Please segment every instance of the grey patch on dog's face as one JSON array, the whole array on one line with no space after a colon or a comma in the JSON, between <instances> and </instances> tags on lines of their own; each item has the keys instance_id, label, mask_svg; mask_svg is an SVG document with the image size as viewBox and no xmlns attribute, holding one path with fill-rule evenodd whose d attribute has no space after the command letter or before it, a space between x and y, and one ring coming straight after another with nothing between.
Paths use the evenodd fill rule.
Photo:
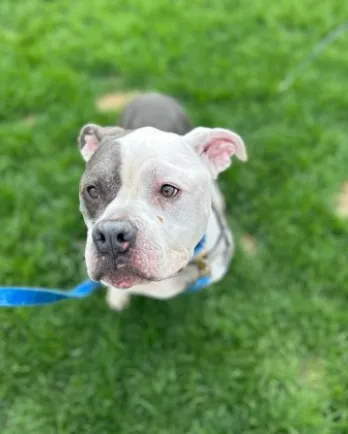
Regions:
<instances>
[{"instance_id":1,"label":"grey patch on dog's face","mask_svg":"<svg viewBox=\"0 0 348 434\"><path fill-rule=\"evenodd\" d=\"M115 136L108 136L103 139L100 146L87 163L85 171L80 182L80 208L86 222L93 222L102 214L106 207L116 196L122 185L120 173L121 165L121 160L120 143L116 140L121 137L119 134ZM88 192L89 186L95 186L99 192L98 197L92 197ZM129 134L130 130L121 135Z\"/></svg>"}]
</instances>

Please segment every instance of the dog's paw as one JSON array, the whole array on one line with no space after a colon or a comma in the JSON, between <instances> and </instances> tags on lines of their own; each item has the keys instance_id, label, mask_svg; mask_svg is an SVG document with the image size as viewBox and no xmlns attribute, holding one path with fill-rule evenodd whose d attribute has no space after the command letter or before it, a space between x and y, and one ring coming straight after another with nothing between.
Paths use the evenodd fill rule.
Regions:
<instances>
[{"instance_id":1,"label":"dog's paw","mask_svg":"<svg viewBox=\"0 0 348 434\"><path fill-rule=\"evenodd\" d=\"M119 312L123 311L129 304L130 302L130 295L121 291L117 290L113 288L108 288L107 291L106 300L108 305L111 309L116 311Z\"/></svg>"}]
</instances>

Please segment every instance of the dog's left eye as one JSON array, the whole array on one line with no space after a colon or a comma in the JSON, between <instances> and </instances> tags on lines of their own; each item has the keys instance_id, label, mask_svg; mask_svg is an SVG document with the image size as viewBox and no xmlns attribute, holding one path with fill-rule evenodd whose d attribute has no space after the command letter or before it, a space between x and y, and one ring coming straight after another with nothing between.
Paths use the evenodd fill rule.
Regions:
<instances>
[{"instance_id":1,"label":"dog's left eye","mask_svg":"<svg viewBox=\"0 0 348 434\"><path fill-rule=\"evenodd\" d=\"M98 188L94 185L90 185L86 187L86 190L88 194L91 198L96 199L99 197L99 192Z\"/></svg>"},{"instance_id":2,"label":"dog's left eye","mask_svg":"<svg viewBox=\"0 0 348 434\"><path fill-rule=\"evenodd\" d=\"M175 187L169 184L165 184L161 186L160 193L163 195L161 196L167 197L167 198L176 196L180 190Z\"/></svg>"}]
</instances>

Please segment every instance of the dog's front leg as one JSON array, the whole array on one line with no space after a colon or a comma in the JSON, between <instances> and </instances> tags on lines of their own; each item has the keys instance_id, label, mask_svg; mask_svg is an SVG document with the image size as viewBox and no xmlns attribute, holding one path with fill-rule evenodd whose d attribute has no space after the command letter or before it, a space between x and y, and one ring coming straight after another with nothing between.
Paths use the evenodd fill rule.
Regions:
<instances>
[{"instance_id":1,"label":"dog's front leg","mask_svg":"<svg viewBox=\"0 0 348 434\"><path fill-rule=\"evenodd\" d=\"M123 290L116 289L112 287L107 287L107 289L106 300L109 307L114 310L120 312L124 310L129 304L130 300L130 295L126 292Z\"/></svg>"}]
</instances>

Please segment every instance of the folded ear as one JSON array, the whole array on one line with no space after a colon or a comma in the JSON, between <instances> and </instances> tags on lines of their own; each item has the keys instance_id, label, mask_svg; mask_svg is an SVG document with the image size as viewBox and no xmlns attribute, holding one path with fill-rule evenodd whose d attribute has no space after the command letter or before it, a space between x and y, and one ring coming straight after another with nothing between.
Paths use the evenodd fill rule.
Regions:
<instances>
[{"instance_id":1,"label":"folded ear","mask_svg":"<svg viewBox=\"0 0 348 434\"><path fill-rule=\"evenodd\" d=\"M218 177L218 174L229 167L231 163L231 158L234 154L240 161L247 161L247 155L244 143L241 137L235 133L226 129L198 127L194 129L184 136L185 138L196 151L206 162L214 178Z\"/></svg>"},{"instance_id":2,"label":"folded ear","mask_svg":"<svg viewBox=\"0 0 348 434\"><path fill-rule=\"evenodd\" d=\"M81 155L87 162L98 148L103 138L107 136L119 135L126 131L120 127L102 127L98 125L94 124L86 124L81 130L78 139L78 143Z\"/></svg>"}]
</instances>

